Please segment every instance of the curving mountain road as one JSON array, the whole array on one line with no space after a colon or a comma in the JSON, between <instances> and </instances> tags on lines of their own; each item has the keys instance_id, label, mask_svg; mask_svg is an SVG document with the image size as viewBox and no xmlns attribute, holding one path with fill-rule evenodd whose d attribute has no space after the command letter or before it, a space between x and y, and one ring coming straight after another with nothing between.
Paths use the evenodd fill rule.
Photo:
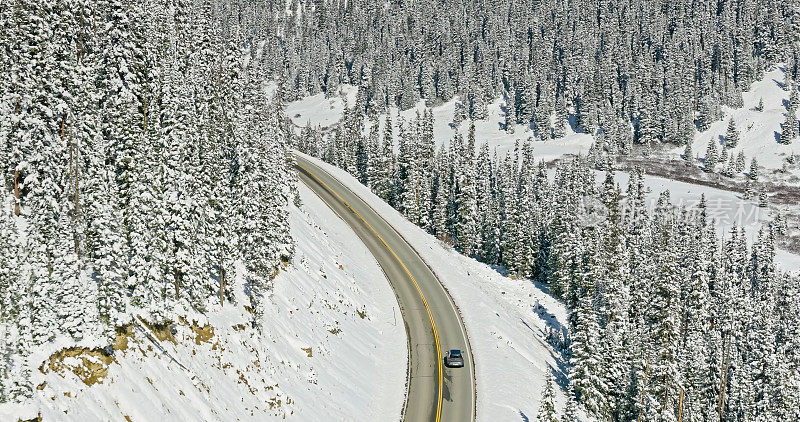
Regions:
<instances>
[{"instance_id":1,"label":"curving mountain road","mask_svg":"<svg viewBox=\"0 0 800 422\"><path fill-rule=\"evenodd\" d=\"M296 168L300 179L352 228L374 256L385 273L396 294L406 329L409 348L409 370L406 400L402 418L406 421L473 421L475 416L474 370L471 351L463 324L451 299L432 271L412 247L382 218L362 199L324 170L299 154L295 154L297 163ZM451 369L442 364L445 351L453 348L462 349L466 367Z\"/></svg>"}]
</instances>

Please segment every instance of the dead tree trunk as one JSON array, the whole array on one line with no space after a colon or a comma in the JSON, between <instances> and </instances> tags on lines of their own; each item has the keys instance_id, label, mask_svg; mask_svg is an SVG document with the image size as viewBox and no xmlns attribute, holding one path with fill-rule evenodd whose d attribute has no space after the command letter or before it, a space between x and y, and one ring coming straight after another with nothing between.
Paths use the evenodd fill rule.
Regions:
<instances>
[{"instance_id":1,"label":"dead tree trunk","mask_svg":"<svg viewBox=\"0 0 800 422\"><path fill-rule=\"evenodd\" d=\"M20 174L18 169L15 169L14 174L14 187L15 203L15 207L14 212L16 216L19 216L21 212L20 207L20 195L19 182ZM21 111L21 101L18 97L16 109L16 113L19 115ZM19 123L17 123L17 128L19 128Z\"/></svg>"},{"instance_id":2,"label":"dead tree trunk","mask_svg":"<svg viewBox=\"0 0 800 422\"><path fill-rule=\"evenodd\" d=\"M220 273L219 271L220 277L220 303L221 307L224 306L224 282L225 272L221 264L220 267Z\"/></svg>"},{"instance_id":3,"label":"dead tree trunk","mask_svg":"<svg viewBox=\"0 0 800 422\"><path fill-rule=\"evenodd\" d=\"M80 245L77 227L80 209L79 200L79 166L78 164L79 160L79 150L75 146L72 135L72 119L69 128L69 142L73 150L74 148L74 154L70 154L75 156L74 177L74 214L75 228L76 228L74 236L75 250L76 255L80 260Z\"/></svg>"},{"instance_id":4,"label":"dead tree trunk","mask_svg":"<svg viewBox=\"0 0 800 422\"><path fill-rule=\"evenodd\" d=\"M649 369L649 358L646 361L646 367L644 376L640 401L641 408L636 422L641 422L643 410L644 410L645 394Z\"/></svg>"}]
</instances>

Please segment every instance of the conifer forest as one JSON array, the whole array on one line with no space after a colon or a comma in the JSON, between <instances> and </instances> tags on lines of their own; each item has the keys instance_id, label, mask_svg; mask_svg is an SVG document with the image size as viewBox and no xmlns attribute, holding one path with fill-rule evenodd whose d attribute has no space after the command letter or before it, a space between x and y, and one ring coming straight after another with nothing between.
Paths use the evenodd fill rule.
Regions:
<instances>
[{"instance_id":1,"label":"conifer forest","mask_svg":"<svg viewBox=\"0 0 800 422\"><path fill-rule=\"evenodd\" d=\"M548 374L536 417L539 422L608 421L800 421L800 271L787 270L777 249L800 255L791 247L800 217L800 184L787 176L800 173L794 151L772 172L729 113L745 106L752 85L766 81L786 93L782 102L761 98L753 113L775 105L781 114L767 148L800 146L800 0L388 0L5 0L0 9L0 330L0 403L22 403L38 394L33 378L43 364L38 349L59 343L106 349L128 325L169 326L190 315L216 313L229 303L248 309L248 332L262 332L271 321L263 315L277 274L296 263L298 243L290 229L290 208L300 204L293 150L344 170L438 242L512 279L534 283L562 304L568 311L564 330L549 330L544 341L564 360L563 377ZM682 151L675 167L717 186L741 184L741 198L775 214L761 226L726 225L722 230L704 194L690 208L667 189L653 193L646 180L673 149ZM326 126L293 122L286 106L312 96L334 98L344 89L354 93L337 122ZM537 146L558 142L571 134L592 137L589 151L546 160L537 155ZM502 113L492 132L521 138L502 152L476 123L492 118L494 107ZM443 120L433 110L452 105L453 113ZM701 135L705 151L691 150ZM521 375L513 388L528 389ZM719 138L703 135L719 126ZM566 399L556 405L556 388Z\"/></svg>"}]
</instances>

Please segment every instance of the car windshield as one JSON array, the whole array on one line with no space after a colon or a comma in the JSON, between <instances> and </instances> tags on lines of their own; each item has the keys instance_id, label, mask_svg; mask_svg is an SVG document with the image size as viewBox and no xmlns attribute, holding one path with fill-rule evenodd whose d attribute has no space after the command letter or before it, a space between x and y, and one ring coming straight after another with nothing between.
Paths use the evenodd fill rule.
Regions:
<instances>
[{"instance_id":1,"label":"car windshield","mask_svg":"<svg viewBox=\"0 0 800 422\"><path fill-rule=\"evenodd\" d=\"M450 353L450 357L453 358L461 358L461 351L459 350L451 350Z\"/></svg>"}]
</instances>

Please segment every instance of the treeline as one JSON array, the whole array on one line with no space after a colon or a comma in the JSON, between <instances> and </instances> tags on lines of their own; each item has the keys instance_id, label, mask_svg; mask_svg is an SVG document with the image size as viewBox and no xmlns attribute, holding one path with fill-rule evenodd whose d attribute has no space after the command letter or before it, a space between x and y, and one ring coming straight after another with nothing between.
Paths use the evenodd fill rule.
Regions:
<instances>
[{"instance_id":1,"label":"treeline","mask_svg":"<svg viewBox=\"0 0 800 422\"><path fill-rule=\"evenodd\" d=\"M266 42L275 74L280 76L281 95L288 100L322 92L332 93L339 83L364 87L364 111L374 114L393 106L408 110L422 98L432 105L459 97L457 112L478 119L486 117L486 102L502 96L507 99L509 122L530 125L542 140L561 135L567 116L583 131L603 133L611 150L626 153L634 143L668 142L681 145L692 139L696 127L702 130L722 116L720 106L741 107L743 92L775 63L786 62L786 85L797 79L800 59L800 9L797 0L663 1L637 0L546 0L530 1L508 0L482 1L449 0L426 2L356 0L347 2L295 1L271 0L263 3L264 24L272 35Z\"/></svg>"},{"instance_id":2,"label":"treeline","mask_svg":"<svg viewBox=\"0 0 800 422\"><path fill-rule=\"evenodd\" d=\"M465 137L457 132L447 146L434 147L432 114L427 111L394 129L389 120L365 122L361 112L349 110L341 124L326 133L306 127L295 141L299 149L345 169L424 230L452 243L460 252L486 263L505 267L512 274L548 283L551 293L564 301L570 310L569 332L551 335L570 361L570 389L589 414L602 420L623 421L645 420L739 421L799 419L800 345L800 281L776 270L772 227L763 228L750 248L742 228L735 227L721 239L702 199L695 211L672 205L668 191L661 193L655 206L648 206L642 171L633 172L626 187L618 186L611 170L601 183L585 158L563 159L552 171L534 157L527 142L501 158L492 153L486 143L478 144L472 127Z\"/></svg>"},{"instance_id":3,"label":"treeline","mask_svg":"<svg viewBox=\"0 0 800 422\"><path fill-rule=\"evenodd\" d=\"M5 2L0 10L0 162L3 173L0 194L0 349L0 402L31 396L29 374L37 364L26 357L40 345L65 337L92 347L108 345L116 328L139 316L153 323L166 323L186 312L203 312L231 298L236 261L247 267L246 288L259 321L257 302L283 256L291 253L287 208L291 178L282 110L267 97L268 75L253 26L254 9L221 1L148 0L142 1L101 0L11 1Z\"/></svg>"}]
</instances>

